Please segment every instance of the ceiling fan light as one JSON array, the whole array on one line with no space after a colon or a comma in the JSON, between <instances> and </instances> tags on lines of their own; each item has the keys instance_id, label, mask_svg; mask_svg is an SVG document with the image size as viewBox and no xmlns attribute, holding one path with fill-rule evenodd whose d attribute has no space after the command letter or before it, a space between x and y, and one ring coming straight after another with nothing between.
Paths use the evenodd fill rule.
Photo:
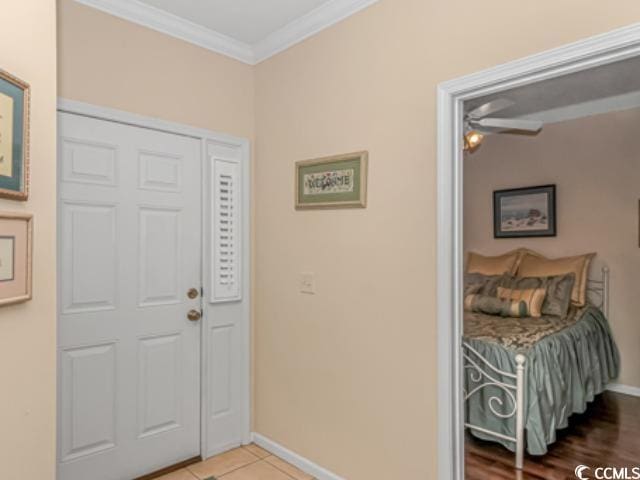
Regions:
<instances>
[{"instance_id":1,"label":"ceiling fan light","mask_svg":"<svg viewBox=\"0 0 640 480\"><path fill-rule=\"evenodd\" d=\"M469 130L464 136L464 150L473 150L483 142L484 135L474 130Z\"/></svg>"}]
</instances>

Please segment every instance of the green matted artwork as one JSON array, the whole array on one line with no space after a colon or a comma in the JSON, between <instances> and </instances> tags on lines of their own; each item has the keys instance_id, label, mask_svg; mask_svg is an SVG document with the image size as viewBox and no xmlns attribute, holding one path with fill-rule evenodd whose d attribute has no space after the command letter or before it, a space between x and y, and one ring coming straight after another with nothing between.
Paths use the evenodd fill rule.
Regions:
<instances>
[{"instance_id":1,"label":"green matted artwork","mask_svg":"<svg viewBox=\"0 0 640 480\"><path fill-rule=\"evenodd\" d=\"M29 187L29 84L0 69L0 197L8 198L16 200L27 200Z\"/></svg>"},{"instance_id":2,"label":"green matted artwork","mask_svg":"<svg viewBox=\"0 0 640 480\"><path fill-rule=\"evenodd\" d=\"M348 154L297 162L295 176L295 209L334 208L366 208L367 185L368 152L362 151Z\"/></svg>"}]
</instances>

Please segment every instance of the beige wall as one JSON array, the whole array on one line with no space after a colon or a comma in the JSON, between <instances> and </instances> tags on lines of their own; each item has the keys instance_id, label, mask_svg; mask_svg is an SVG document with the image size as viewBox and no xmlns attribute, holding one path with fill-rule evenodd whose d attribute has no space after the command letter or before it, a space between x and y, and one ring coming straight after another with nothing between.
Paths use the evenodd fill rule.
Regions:
<instances>
[{"instance_id":1,"label":"beige wall","mask_svg":"<svg viewBox=\"0 0 640 480\"><path fill-rule=\"evenodd\" d=\"M421 480L436 478L436 268L435 247L436 103L435 88L438 82L637 21L640 17L640 5L632 0L617 2L615 7L596 1L491 2L471 5L466 1L385 0L256 67L256 217L255 362L256 366L255 429L350 480L404 479ZM370 150L369 205L363 210L294 211L293 205L294 161L362 149ZM299 273L316 272L316 296L298 293Z\"/></svg>"},{"instance_id":2,"label":"beige wall","mask_svg":"<svg viewBox=\"0 0 640 480\"><path fill-rule=\"evenodd\" d=\"M546 126L536 138L511 135L491 135L480 148L465 159L465 247L470 250L492 254L523 246L536 250L549 256L562 256L590 252L598 252L591 275L595 278L604 263L611 268L611 292L610 323L621 352L622 368L619 383L640 387L640 324L638 317L640 298L637 293L637 286L640 281L640 258L638 214L640 191L640 164L638 160L637 142L640 108L575 120ZM552 183L557 185L557 237L531 239L493 239L492 190Z\"/></svg>"},{"instance_id":3,"label":"beige wall","mask_svg":"<svg viewBox=\"0 0 640 480\"><path fill-rule=\"evenodd\" d=\"M58 0L58 51L59 93L60 97L91 103L253 139L254 115L254 91L252 67L180 40L123 20L70 0Z\"/></svg>"},{"instance_id":4,"label":"beige wall","mask_svg":"<svg viewBox=\"0 0 640 480\"><path fill-rule=\"evenodd\" d=\"M254 186L256 249L254 300L255 429L350 480L402 478L407 480L435 478L436 405L435 282L435 87L438 82L636 21L640 16L640 6L633 0L620 0L613 9L599 1L496 2L471 9L467 1L386 0L253 68L68 1L60 0L60 92L61 96L253 138L256 155ZM293 211L293 165L296 160L362 149L370 150L369 207L364 210L297 212ZM298 274L303 271L316 272L317 295L298 294Z\"/></svg>"},{"instance_id":5,"label":"beige wall","mask_svg":"<svg viewBox=\"0 0 640 480\"><path fill-rule=\"evenodd\" d=\"M55 470L56 295L55 253L55 201L56 197L55 138L56 59L55 28L55 0L17 0L3 3L0 33L0 67L28 82L32 92L31 115L31 193L28 202L0 200L0 211L22 211L34 214L33 299L26 303L0 308L0 426L0 479L53 479Z\"/></svg>"}]
</instances>

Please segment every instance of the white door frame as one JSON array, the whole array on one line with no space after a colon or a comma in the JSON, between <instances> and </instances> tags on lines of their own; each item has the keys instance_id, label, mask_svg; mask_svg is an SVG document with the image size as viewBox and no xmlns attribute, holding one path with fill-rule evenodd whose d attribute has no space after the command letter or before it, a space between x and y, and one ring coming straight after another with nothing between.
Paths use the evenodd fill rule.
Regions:
<instances>
[{"instance_id":1,"label":"white door frame","mask_svg":"<svg viewBox=\"0 0 640 480\"><path fill-rule=\"evenodd\" d=\"M207 144L211 142L241 149L242 200L242 223L241 292L242 314L241 323L243 360L241 369L243 373L241 406L243 422L242 431L242 444L251 443L251 329L250 325L251 311L251 250L250 246L251 232L251 162L250 141L246 139L199 128L135 114L123 111L67 99L58 98L57 112L65 112L163 132L191 137L201 141L201 160L204 167L207 156ZM208 445L208 407L211 403L209 398L207 361L209 348L205 333L209 331L206 305L207 291L203 297L203 315L201 323L201 452L203 459L218 453ZM202 282L207 289L209 267L205 265L209 240L207 231L209 223L205 217L207 210L205 191L207 187L207 175L202 175L202 243Z\"/></svg>"},{"instance_id":2,"label":"white door frame","mask_svg":"<svg viewBox=\"0 0 640 480\"><path fill-rule=\"evenodd\" d=\"M528 57L443 83L438 86L438 104L437 201L438 205L437 266L438 368L438 473L439 480L464 480L464 445L461 354L463 270L463 147L462 143L463 127L462 117L464 101L583 70L640 55L640 22L630 26Z\"/></svg>"}]
</instances>

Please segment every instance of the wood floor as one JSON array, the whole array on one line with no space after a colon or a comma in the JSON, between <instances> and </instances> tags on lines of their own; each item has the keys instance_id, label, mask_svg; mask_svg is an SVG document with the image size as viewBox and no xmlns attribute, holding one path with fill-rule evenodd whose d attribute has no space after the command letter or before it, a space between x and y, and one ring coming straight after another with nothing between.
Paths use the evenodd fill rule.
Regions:
<instances>
[{"instance_id":1,"label":"wood floor","mask_svg":"<svg viewBox=\"0 0 640 480\"><path fill-rule=\"evenodd\" d=\"M574 471L576 466L581 464L593 467L600 466L633 467L640 466L640 398L611 392L606 392L596 398L584 414L571 416L569 427L558 432L558 441L550 446L547 454L541 457L526 456L523 471L519 472L513 468L514 454L497 444L479 440L467 434L465 446L466 454L465 468L467 480L507 479L512 480L577 480Z\"/></svg>"}]
</instances>

